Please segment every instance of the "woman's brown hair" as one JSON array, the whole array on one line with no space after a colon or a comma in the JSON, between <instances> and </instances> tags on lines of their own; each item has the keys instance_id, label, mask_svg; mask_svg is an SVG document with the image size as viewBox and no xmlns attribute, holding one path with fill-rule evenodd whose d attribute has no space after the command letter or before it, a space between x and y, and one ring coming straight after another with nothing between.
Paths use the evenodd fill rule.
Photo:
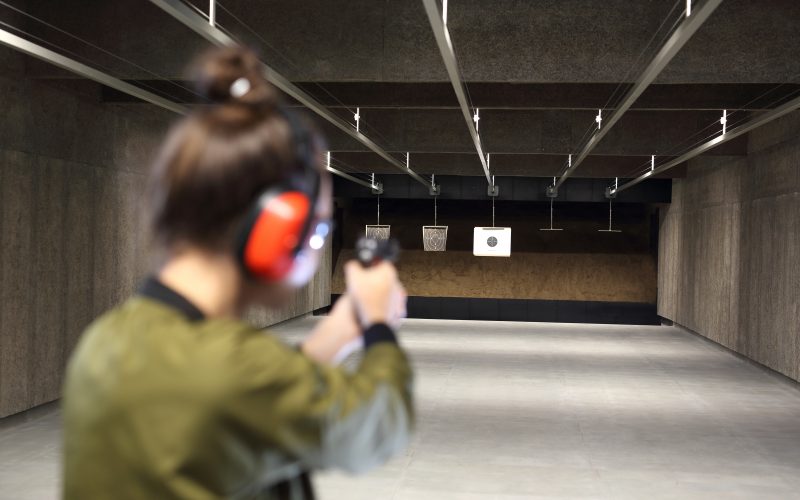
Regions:
<instances>
[{"instance_id":1,"label":"woman's brown hair","mask_svg":"<svg viewBox=\"0 0 800 500\"><path fill-rule=\"evenodd\" d=\"M179 123L169 134L151 171L149 182L149 219L152 235L158 244L168 246L178 243L191 243L219 250L231 244L236 226L261 192L288 178L295 163L290 126L278 109L278 91L262 77L260 62L252 51L242 48L225 48L215 50L201 57L195 65L195 80L198 92L208 99L210 105L203 105Z\"/></svg>"}]
</instances>

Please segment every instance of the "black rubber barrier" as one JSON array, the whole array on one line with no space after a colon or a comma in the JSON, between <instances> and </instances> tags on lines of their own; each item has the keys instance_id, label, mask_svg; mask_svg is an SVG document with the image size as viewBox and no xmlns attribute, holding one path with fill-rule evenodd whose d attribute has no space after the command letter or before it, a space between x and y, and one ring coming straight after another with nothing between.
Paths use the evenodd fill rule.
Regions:
<instances>
[{"instance_id":1,"label":"black rubber barrier","mask_svg":"<svg viewBox=\"0 0 800 500\"><path fill-rule=\"evenodd\" d=\"M656 304L620 302L503 299L440 297L417 297L408 298L408 318L537 322L584 323L645 325L660 325L661 321L657 314ZM339 295L332 295L332 304L338 299Z\"/></svg>"}]
</instances>

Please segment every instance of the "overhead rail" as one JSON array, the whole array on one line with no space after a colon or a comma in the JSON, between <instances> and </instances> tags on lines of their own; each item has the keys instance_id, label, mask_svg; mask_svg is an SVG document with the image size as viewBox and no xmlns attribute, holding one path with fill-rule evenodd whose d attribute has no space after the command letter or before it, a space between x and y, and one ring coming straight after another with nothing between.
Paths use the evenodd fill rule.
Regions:
<instances>
[{"instance_id":1,"label":"overhead rail","mask_svg":"<svg viewBox=\"0 0 800 500\"><path fill-rule=\"evenodd\" d=\"M25 54L45 61L54 65L122 92L170 111L181 114L187 114L186 107L123 81L43 47L11 33L4 29L0 29L0 43Z\"/></svg>"},{"instance_id":2,"label":"overhead rail","mask_svg":"<svg viewBox=\"0 0 800 500\"><path fill-rule=\"evenodd\" d=\"M331 152L327 150L326 155L326 170L354 183L358 184L371 189L372 191L382 193L383 188L381 183L375 183L373 174L371 182L354 176L336 169L331 166L332 161Z\"/></svg>"},{"instance_id":3,"label":"overhead rail","mask_svg":"<svg viewBox=\"0 0 800 500\"><path fill-rule=\"evenodd\" d=\"M467 101L466 90L460 71L445 19L446 14L440 14L435 0L422 0L427 14L440 52L468 129L481 162L488 184L494 188L494 180L490 173L488 164L477 128L477 119L471 114L469 105Z\"/></svg>"},{"instance_id":4,"label":"overhead rail","mask_svg":"<svg viewBox=\"0 0 800 500\"><path fill-rule=\"evenodd\" d=\"M708 141L701 144L678 157L658 167L653 166L648 172L618 187L608 189L608 193L613 196L627 189L636 185L650 177L664 172L705 152L719 145L729 141L765 124L800 108L800 97L797 97L771 110L764 113L741 125L735 127Z\"/></svg>"},{"instance_id":5,"label":"overhead rail","mask_svg":"<svg viewBox=\"0 0 800 500\"><path fill-rule=\"evenodd\" d=\"M64 56L39 45L31 42L0 28L0 43L28 55L44 61L88 79L112 88L177 114L186 115L189 111L187 107L169 100L109 75L77 61ZM370 183L354 177L327 165L327 170L336 175L369 188L375 189L376 185Z\"/></svg>"},{"instance_id":6,"label":"overhead rail","mask_svg":"<svg viewBox=\"0 0 800 500\"><path fill-rule=\"evenodd\" d=\"M282 91L296 100L324 119L361 143L399 170L430 189L434 189L430 183L387 152L376 143L325 107L312 96L298 87L273 68L262 62L265 78ZM237 41L217 27L212 25L205 19L180 0L149 0L155 5L195 32L217 46L234 46L239 45Z\"/></svg>"},{"instance_id":7,"label":"overhead rail","mask_svg":"<svg viewBox=\"0 0 800 500\"><path fill-rule=\"evenodd\" d=\"M675 30L640 76L608 118L602 117L602 113L598 113L597 121L598 127L580 152L571 164L556 182L548 188L548 195L556 196L559 188L581 164L602 139L606 135L638 98L703 24L714 11L722 2L722 0L707 0L700 8L693 12L689 12L684 20Z\"/></svg>"}]
</instances>

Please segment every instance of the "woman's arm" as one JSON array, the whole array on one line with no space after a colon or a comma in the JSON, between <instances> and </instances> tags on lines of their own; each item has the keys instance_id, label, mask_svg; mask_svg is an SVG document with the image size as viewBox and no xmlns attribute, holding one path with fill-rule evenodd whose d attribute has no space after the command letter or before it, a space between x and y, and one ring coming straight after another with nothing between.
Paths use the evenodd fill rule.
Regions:
<instances>
[{"instance_id":1,"label":"woman's arm","mask_svg":"<svg viewBox=\"0 0 800 500\"><path fill-rule=\"evenodd\" d=\"M258 333L249 337L239 351L233 370L235 388L226 400L223 410L232 424L231 431L239 434L240 438L264 449L283 452L311 468L339 467L352 472L361 472L384 462L406 447L413 426L412 371L407 357L399 345L391 328L383 324L371 326L364 334L365 354L357 370L353 373L321 364L271 338Z\"/></svg>"},{"instance_id":2,"label":"woman's arm","mask_svg":"<svg viewBox=\"0 0 800 500\"><path fill-rule=\"evenodd\" d=\"M329 314L320 321L311 333L303 342L301 346L301 351L312 359L320 363L336 365L350 354L364 346L360 324L357 320L355 305L348 294L344 294L339 299ZM407 295L402 285L398 285L392 296L393 305L387 324L394 330L398 330L406 314L406 303Z\"/></svg>"},{"instance_id":3,"label":"woman's arm","mask_svg":"<svg viewBox=\"0 0 800 500\"><path fill-rule=\"evenodd\" d=\"M362 345L361 328L356 319L354 305L348 295L342 295L334 306L329 315L320 320L314 329L301 345L301 351L310 358L320 363L334 365L341 361L348 354Z\"/></svg>"}]
</instances>

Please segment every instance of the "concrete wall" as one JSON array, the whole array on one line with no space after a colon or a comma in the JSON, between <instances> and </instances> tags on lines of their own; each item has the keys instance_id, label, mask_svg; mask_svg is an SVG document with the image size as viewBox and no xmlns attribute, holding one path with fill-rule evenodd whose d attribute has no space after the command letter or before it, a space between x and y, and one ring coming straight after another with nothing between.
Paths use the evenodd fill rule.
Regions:
<instances>
[{"instance_id":1,"label":"concrete wall","mask_svg":"<svg viewBox=\"0 0 800 500\"><path fill-rule=\"evenodd\" d=\"M66 361L82 330L94 318L130 295L149 269L149 257L143 235L140 200L152 154L175 115L144 105L100 105L96 87L75 82L67 88L24 78L27 59L0 48L0 261L0 418L58 398ZM309 289L299 292L284 311L255 314L251 318L262 327L328 305L330 298L329 278L320 278ZM323 265L323 276L330 274L330 256Z\"/></svg>"},{"instance_id":2,"label":"concrete wall","mask_svg":"<svg viewBox=\"0 0 800 500\"><path fill-rule=\"evenodd\" d=\"M661 221L659 263L659 314L700 334L796 380L800 379L800 268L800 113L796 113L758 129L750 134L747 158L701 158L691 161L687 179L673 181L673 203Z\"/></svg>"},{"instance_id":3,"label":"concrete wall","mask_svg":"<svg viewBox=\"0 0 800 500\"><path fill-rule=\"evenodd\" d=\"M279 310L262 308L255 308L247 313L247 320L256 325L263 327L271 326L284 321L304 315L327 306L331 305L332 257L332 246L329 244L325 247L318 272L309 285L297 292L285 307Z\"/></svg>"},{"instance_id":4,"label":"concrete wall","mask_svg":"<svg viewBox=\"0 0 800 500\"><path fill-rule=\"evenodd\" d=\"M3 69L0 81L0 277L0 417L59 398L64 365L83 328L95 317L130 294L149 265L143 242L138 204L151 154L172 117L150 107L100 106L97 96L88 86L86 93L24 79L26 59L3 49L0 64Z\"/></svg>"}]
</instances>

